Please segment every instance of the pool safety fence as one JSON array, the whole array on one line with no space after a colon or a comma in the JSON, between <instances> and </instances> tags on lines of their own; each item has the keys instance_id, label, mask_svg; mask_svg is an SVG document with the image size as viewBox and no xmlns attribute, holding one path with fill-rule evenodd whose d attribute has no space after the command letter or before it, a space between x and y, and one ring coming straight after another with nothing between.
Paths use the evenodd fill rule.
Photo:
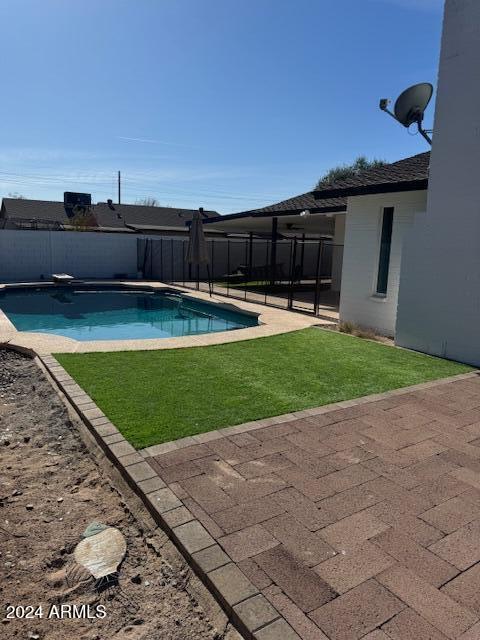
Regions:
<instances>
[{"instance_id":1,"label":"pool safety fence","mask_svg":"<svg viewBox=\"0 0 480 640\"><path fill-rule=\"evenodd\" d=\"M138 269L146 279L157 279L165 282L232 298L318 315L324 304L335 307L337 303L343 253L343 246L335 244L331 240L293 238L274 240L270 238L256 238L252 236L243 238L207 238L209 263L201 266L191 266L187 260L188 238L142 238L137 240Z\"/></svg>"}]
</instances>

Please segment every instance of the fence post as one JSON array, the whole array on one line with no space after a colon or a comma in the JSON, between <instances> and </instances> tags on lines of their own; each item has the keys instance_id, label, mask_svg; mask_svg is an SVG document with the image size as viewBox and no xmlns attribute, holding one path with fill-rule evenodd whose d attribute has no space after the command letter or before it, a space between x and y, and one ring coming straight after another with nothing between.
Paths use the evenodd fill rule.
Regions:
<instances>
[{"instance_id":1,"label":"fence post","mask_svg":"<svg viewBox=\"0 0 480 640\"><path fill-rule=\"evenodd\" d=\"M163 240L164 239L160 238L160 261L161 281L164 282L165 282L164 274L163 261Z\"/></svg>"},{"instance_id":2,"label":"fence post","mask_svg":"<svg viewBox=\"0 0 480 640\"><path fill-rule=\"evenodd\" d=\"M244 300L247 300L247 285L249 281L250 271L248 264L249 260L248 255L249 245L249 241L245 239L245 262L247 267L245 275L244 292Z\"/></svg>"},{"instance_id":3,"label":"fence post","mask_svg":"<svg viewBox=\"0 0 480 640\"><path fill-rule=\"evenodd\" d=\"M229 296L229 292L230 272L230 239L227 239L227 297Z\"/></svg>"},{"instance_id":4,"label":"fence post","mask_svg":"<svg viewBox=\"0 0 480 640\"><path fill-rule=\"evenodd\" d=\"M214 260L215 254L214 250L215 244L215 239L211 239L209 242L211 243L211 271L210 275L211 283L210 288L212 293L214 292L214 288L215 268L215 258Z\"/></svg>"},{"instance_id":5,"label":"fence post","mask_svg":"<svg viewBox=\"0 0 480 640\"><path fill-rule=\"evenodd\" d=\"M278 222L278 218L274 217L272 219L271 239L272 243L271 257L270 270L270 283L272 287L275 285L275 280L277 248L277 236Z\"/></svg>"},{"instance_id":6,"label":"fence post","mask_svg":"<svg viewBox=\"0 0 480 640\"><path fill-rule=\"evenodd\" d=\"M182 283L184 287L185 285L185 263L186 259L185 242L182 238L181 242L182 262L182 279L183 277Z\"/></svg>"},{"instance_id":7,"label":"fence post","mask_svg":"<svg viewBox=\"0 0 480 640\"><path fill-rule=\"evenodd\" d=\"M295 274L296 260L297 244L297 240L296 235L291 243L291 249L290 271L288 299L288 309L292 309L293 305L293 295ZM293 243L293 249L292 247Z\"/></svg>"},{"instance_id":8,"label":"fence post","mask_svg":"<svg viewBox=\"0 0 480 640\"><path fill-rule=\"evenodd\" d=\"M251 231L249 234L249 253L248 266L249 278L251 281L252 277L253 249L253 234Z\"/></svg>"},{"instance_id":9,"label":"fence post","mask_svg":"<svg viewBox=\"0 0 480 640\"><path fill-rule=\"evenodd\" d=\"M323 250L323 241L319 239L319 244L317 257L316 274L316 280L314 302L314 315L318 314L319 299L320 295L321 279L321 262Z\"/></svg>"},{"instance_id":10,"label":"fence post","mask_svg":"<svg viewBox=\"0 0 480 640\"><path fill-rule=\"evenodd\" d=\"M305 233L302 234L301 255L301 259L300 263L301 267L300 270L300 285L301 283L301 279L303 278L304 270L304 263L305 243Z\"/></svg>"},{"instance_id":11,"label":"fence post","mask_svg":"<svg viewBox=\"0 0 480 640\"><path fill-rule=\"evenodd\" d=\"M266 243L266 251L265 268L264 289L264 304L267 305L267 289L268 277L268 273L266 270L269 263L269 242L270 242L267 238Z\"/></svg>"}]
</instances>

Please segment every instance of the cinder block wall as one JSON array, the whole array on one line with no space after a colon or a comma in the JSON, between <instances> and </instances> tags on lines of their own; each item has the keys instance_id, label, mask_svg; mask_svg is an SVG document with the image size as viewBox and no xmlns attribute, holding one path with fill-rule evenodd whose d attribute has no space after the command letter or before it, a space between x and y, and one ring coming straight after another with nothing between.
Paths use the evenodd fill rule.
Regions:
<instances>
[{"instance_id":1,"label":"cinder block wall","mask_svg":"<svg viewBox=\"0 0 480 640\"><path fill-rule=\"evenodd\" d=\"M115 274L125 273L130 277L137 277L137 240L136 236L90 232L73 232L18 230L0 230L0 282L27 281L37 281L43 278L48 279L52 273L65 272L80 278L112 278Z\"/></svg>"},{"instance_id":2,"label":"cinder block wall","mask_svg":"<svg viewBox=\"0 0 480 640\"><path fill-rule=\"evenodd\" d=\"M404 237L413 224L414 217L425 211L426 203L426 191L411 192L352 197L348 199L340 301L340 320L353 322L364 327L369 327L384 335L393 336L395 328L400 272ZM375 295L377 281L383 211L385 207L394 207L392 235L387 294L384 298Z\"/></svg>"}]
</instances>

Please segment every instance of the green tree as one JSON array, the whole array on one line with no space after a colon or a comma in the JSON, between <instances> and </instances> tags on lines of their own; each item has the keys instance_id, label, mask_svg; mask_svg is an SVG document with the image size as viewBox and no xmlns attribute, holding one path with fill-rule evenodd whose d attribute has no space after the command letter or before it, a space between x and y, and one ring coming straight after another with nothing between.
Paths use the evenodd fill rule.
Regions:
<instances>
[{"instance_id":1,"label":"green tree","mask_svg":"<svg viewBox=\"0 0 480 640\"><path fill-rule=\"evenodd\" d=\"M73 216L71 219L70 223L72 230L77 231L86 231L99 226L97 219L90 207L83 207L75 206L73 210Z\"/></svg>"},{"instance_id":2,"label":"green tree","mask_svg":"<svg viewBox=\"0 0 480 640\"><path fill-rule=\"evenodd\" d=\"M340 165L332 168L323 175L318 181L315 186L316 189L320 189L327 186L332 183L339 180L343 180L357 175L361 172L365 170L385 165L385 161L381 159L376 159L368 160L366 156L360 156L355 159L353 163Z\"/></svg>"}]
</instances>

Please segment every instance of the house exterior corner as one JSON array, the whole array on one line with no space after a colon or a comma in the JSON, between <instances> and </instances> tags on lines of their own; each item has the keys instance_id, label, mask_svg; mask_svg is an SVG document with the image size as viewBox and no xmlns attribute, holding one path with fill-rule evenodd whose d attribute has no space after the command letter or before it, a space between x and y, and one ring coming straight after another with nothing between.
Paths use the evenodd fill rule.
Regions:
<instances>
[{"instance_id":1,"label":"house exterior corner","mask_svg":"<svg viewBox=\"0 0 480 640\"><path fill-rule=\"evenodd\" d=\"M362 327L369 328L382 335L394 337L395 329L403 243L406 235L412 227L416 216L421 216L426 208L426 190L411 191L349 197L347 206L340 303L340 321L353 323ZM380 260L385 261L385 255L382 255L382 228L385 211L390 211L391 221L389 254L383 267L386 272L383 279L383 287L379 287Z\"/></svg>"}]
</instances>

